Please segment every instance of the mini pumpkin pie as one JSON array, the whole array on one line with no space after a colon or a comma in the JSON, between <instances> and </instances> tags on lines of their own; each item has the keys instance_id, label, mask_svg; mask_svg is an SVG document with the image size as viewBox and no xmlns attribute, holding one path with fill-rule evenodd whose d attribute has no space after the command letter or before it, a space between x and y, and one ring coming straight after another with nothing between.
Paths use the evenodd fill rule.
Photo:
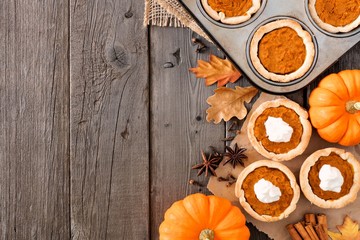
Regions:
<instances>
[{"instance_id":1,"label":"mini pumpkin pie","mask_svg":"<svg viewBox=\"0 0 360 240\"><path fill-rule=\"evenodd\" d=\"M251 15L255 13L259 10L261 4L260 0L201 0L203 7L207 14L215 20L220 21L226 24L238 24L246 21L250 19Z\"/></svg>"},{"instance_id":2,"label":"mini pumpkin pie","mask_svg":"<svg viewBox=\"0 0 360 240\"><path fill-rule=\"evenodd\" d=\"M314 60L315 50L311 35L296 21L289 19L283 19L268 23L262 26L255 32L250 44L250 58L253 65L260 75L270 80L278 82L289 82L303 76L310 68Z\"/></svg>"},{"instance_id":3,"label":"mini pumpkin pie","mask_svg":"<svg viewBox=\"0 0 360 240\"><path fill-rule=\"evenodd\" d=\"M284 161L289 160L303 153L308 145L311 136L312 130L311 124L308 120L308 113L298 104L285 98L283 98L270 101L264 102L254 111L249 120L247 131L249 140L255 150L265 157L277 161Z\"/></svg>"},{"instance_id":4,"label":"mini pumpkin pie","mask_svg":"<svg viewBox=\"0 0 360 240\"><path fill-rule=\"evenodd\" d=\"M303 163L300 172L300 182L301 188L306 198L312 203L322 208L341 208L355 200L360 187L360 164L350 152L346 152L345 150L336 148L328 148L319 150L310 155Z\"/></svg>"},{"instance_id":5,"label":"mini pumpkin pie","mask_svg":"<svg viewBox=\"0 0 360 240\"><path fill-rule=\"evenodd\" d=\"M360 0L309 0L309 11L311 16L318 26L327 31L333 33L344 32L348 32L356 28L360 25Z\"/></svg>"},{"instance_id":6,"label":"mini pumpkin pie","mask_svg":"<svg viewBox=\"0 0 360 240\"><path fill-rule=\"evenodd\" d=\"M280 163L267 160L260 160L251 164L241 172L236 182L235 193L244 209L253 217L258 220L268 222L277 221L287 217L292 212L296 209L296 205L300 196L300 189L297 183L294 175L287 167Z\"/></svg>"}]
</instances>

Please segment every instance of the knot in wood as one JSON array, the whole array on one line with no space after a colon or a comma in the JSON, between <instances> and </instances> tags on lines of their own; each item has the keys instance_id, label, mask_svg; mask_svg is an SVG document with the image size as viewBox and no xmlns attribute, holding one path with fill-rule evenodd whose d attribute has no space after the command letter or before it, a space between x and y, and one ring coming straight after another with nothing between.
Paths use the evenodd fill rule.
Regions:
<instances>
[{"instance_id":1,"label":"knot in wood","mask_svg":"<svg viewBox=\"0 0 360 240\"><path fill-rule=\"evenodd\" d=\"M121 68L121 69L129 66L129 60L128 53L124 47L120 45L115 45L110 47L109 47L106 52L106 58L107 60L110 64L111 65L116 68Z\"/></svg>"},{"instance_id":2,"label":"knot in wood","mask_svg":"<svg viewBox=\"0 0 360 240\"><path fill-rule=\"evenodd\" d=\"M133 15L134 14L130 11L129 11L125 13L125 18L131 18Z\"/></svg>"}]
</instances>

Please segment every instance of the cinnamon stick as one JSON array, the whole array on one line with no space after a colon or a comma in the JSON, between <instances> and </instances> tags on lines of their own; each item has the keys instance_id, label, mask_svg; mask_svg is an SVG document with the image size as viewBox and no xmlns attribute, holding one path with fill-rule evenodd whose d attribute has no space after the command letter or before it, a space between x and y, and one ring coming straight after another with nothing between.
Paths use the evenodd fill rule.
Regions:
<instances>
[{"instance_id":1,"label":"cinnamon stick","mask_svg":"<svg viewBox=\"0 0 360 240\"><path fill-rule=\"evenodd\" d=\"M286 227L290 235L292 240L302 240L301 236L299 234L294 227L294 225L292 224L288 224Z\"/></svg>"},{"instance_id":2,"label":"cinnamon stick","mask_svg":"<svg viewBox=\"0 0 360 240\"><path fill-rule=\"evenodd\" d=\"M312 240L320 240L315 231L312 224L311 223L307 223L305 227L305 229L309 235Z\"/></svg>"},{"instance_id":3,"label":"cinnamon stick","mask_svg":"<svg viewBox=\"0 0 360 240\"><path fill-rule=\"evenodd\" d=\"M328 229L327 218L325 214L317 214L317 220L319 225L321 225L327 237L328 233Z\"/></svg>"},{"instance_id":4,"label":"cinnamon stick","mask_svg":"<svg viewBox=\"0 0 360 240\"><path fill-rule=\"evenodd\" d=\"M311 213L307 213L309 214L305 214L304 219L305 217L305 222L307 223L311 223L313 226L316 225L316 221L315 214Z\"/></svg>"},{"instance_id":5,"label":"cinnamon stick","mask_svg":"<svg viewBox=\"0 0 360 240\"><path fill-rule=\"evenodd\" d=\"M297 222L299 223L294 224L294 226L304 240L311 240L310 236L309 236L302 223L301 222Z\"/></svg>"},{"instance_id":6,"label":"cinnamon stick","mask_svg":"<svg viewBox=\"0 0 360 240\"><path fill-rule=\"evenodd\" d=\"M328 240L328 238L324 231L322 226L318 224L314 226L314 228L320 240Z\"/></svg>"}]
</instances>

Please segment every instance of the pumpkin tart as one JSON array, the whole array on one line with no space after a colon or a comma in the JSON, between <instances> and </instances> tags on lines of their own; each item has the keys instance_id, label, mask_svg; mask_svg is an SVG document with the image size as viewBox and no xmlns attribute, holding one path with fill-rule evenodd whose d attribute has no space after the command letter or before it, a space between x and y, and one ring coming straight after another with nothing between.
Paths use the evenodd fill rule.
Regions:
<instances>
[{"instance_id":1,"label":"pumpkin tart","mask_svg":"<svg viewBox=\"0 0 360 240\"><path fill-rule=\"evenodd\" d=\"M281 98L275 100L264 102L254 111L249 120L247 131L249 140L255 150L265 157L275 161L283 161L290 160L299 155L302 154L308 145L311 136L312 130L311 124L308 120L308 113L298 104L285 98Z\"/></svg>"},{"instance_id":2,"label":"pumpkin tart","mask_svg":"<svg viewBox=\"0 0 360 240\"><path fill-rule=\"evenodd\" d=\"M314 60L315 52L315 48L310 34L296 21L289 19L283 19L268 23L262 26L255 32L250 44L250 58L253 65L260 75L270 80L278 82L290 82L303 76L310 68Z\"/></svg>"},{"instance_id":3,"label":"pumpkin tart","mask_svg":"<svg viewBox=\"0 0 360 240\"><path fill-rule=\"evenodd\" d=\"M280 163L268 160L259 160L246 167L239 175L236 184L235 193L244 209L253 217L258 220L266 222L272 222L280 220L287 217L292 212L296 209L296 205L300 196L300 189L297 183L294 175L287 167Z\"/></svg>"},{"instance_id":4,"label":"pumpkin tart","mask_svg":"<svg viewBox=\"0 0 360 240\"><path fill-rule=\"evenodd\" d=\"M309 0L309 11L311 16L318 26L327 31L332 33L336 33L343 32L343 33L348 32L356 28L360 25L360 0Z\"/></svg>"},{"instance_id":5,"label":"pumpkin tart","mask_svg":"<svg viewBox=\"0 0 360 240\"><path fill-rule=\"evenodd\" d=\"M215 20L219 21L226 24L238 24L246 21L250 19L251 15L255 13L259 10L261 4L261 0L201 0L202 5L207 14Z\"/></svg>"},{"instance_id":6,"label":"pumpkin tart","mask_svg":"<svg viewBox=\"0 0 360 240\"><path fill-rule=\"evenodd\" d=\"M357 197L360 186L360 164L350 152L346 152L345 150L336 148L327 148L325 149L319 150L310 155L303 163L300 172L300 182L301 188L306 198L312 203L322 208L341 208L354 201Z\"/></svg>"}]
</instances>

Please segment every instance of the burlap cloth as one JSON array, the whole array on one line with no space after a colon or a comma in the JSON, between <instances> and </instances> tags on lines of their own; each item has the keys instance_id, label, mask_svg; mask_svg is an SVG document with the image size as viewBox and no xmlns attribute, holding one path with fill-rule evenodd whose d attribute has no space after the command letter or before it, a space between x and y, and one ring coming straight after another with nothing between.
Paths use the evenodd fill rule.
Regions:
<instances>
[{"instance_id":1,"label":"burlap cloth","mask_svg":"<svg viewBox=\"0 0 360 240\"><path fill-rule=\"evenodd\" d=\"M144 25L152 25L166 27L164 26L181 27L188 27L195 32L201 36L209 40L208 36L204 32L194 20L186 11L182 6L177 0L145 0Z\"/></svg>"}]
</instances>

